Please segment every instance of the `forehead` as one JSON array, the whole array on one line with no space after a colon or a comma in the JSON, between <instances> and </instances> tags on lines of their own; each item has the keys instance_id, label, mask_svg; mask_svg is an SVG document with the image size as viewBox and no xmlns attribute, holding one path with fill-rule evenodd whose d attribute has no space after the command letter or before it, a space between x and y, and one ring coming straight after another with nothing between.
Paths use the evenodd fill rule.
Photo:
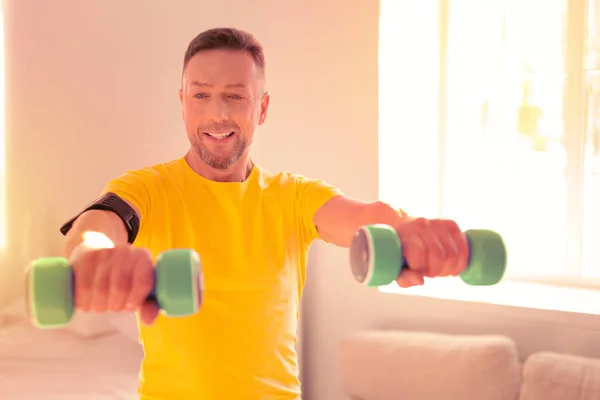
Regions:
<instances>
[{"instance_id":1,"label":"forehead","mask_svg":"<svg viewBox=\"0 0 600 400\"><path fill-rule=\"evenodd\" d=\"M242 84L252 86L256 84L260 78L260 72L251 55L246 51L222 49L200 51L191 58L187 65L183 75L185 86L193 82L200 82L216 86L222 86L236 84Z\"/></svg>"}]
</instances>

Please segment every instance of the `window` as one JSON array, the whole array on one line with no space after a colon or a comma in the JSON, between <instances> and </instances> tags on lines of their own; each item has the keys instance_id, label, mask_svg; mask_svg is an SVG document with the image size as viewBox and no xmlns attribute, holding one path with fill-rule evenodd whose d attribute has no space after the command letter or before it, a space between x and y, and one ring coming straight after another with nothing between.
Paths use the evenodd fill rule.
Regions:
<instances>
[{"instance_id":1,"label":"window","mask_svg":"<svg viewBox=\"0 0 600 400\"><path fill-rule=\"evenodd\" d=\"M7 218L7 194L6 171L6 155L5 120L5 79L4 56L4 23L2 11L0 7L0 250L6 246Z\"/></svg>"},{"instance_id":2,"label":"window","mask_svg":"<svg viewBox=\"0 0 600 400\"><path fill-rule=\"evenodd\" d=\"M600 0L557 0L425 0L404 5L394 0L383 0L381 4L379 61L380 65L380 110L379 145L380 197L416 215L448 217L454 219L465 229L478 227L495 230L504 236L508 251L508 280L600 288L600 98Z\"/></svg>"}]
</instances>

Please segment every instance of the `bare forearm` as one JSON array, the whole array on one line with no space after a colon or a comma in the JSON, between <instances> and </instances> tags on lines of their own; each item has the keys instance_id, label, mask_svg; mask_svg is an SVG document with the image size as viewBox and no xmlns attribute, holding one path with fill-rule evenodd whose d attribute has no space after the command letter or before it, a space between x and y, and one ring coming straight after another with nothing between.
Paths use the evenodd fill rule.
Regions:
<instances>
[{"instance_id":1,"label":"bare forearm","mask_svg":"<svg viewBox=\"0 0 600 400\"><path fill-rule=\"evenodd\" d=\"M69 259L73 251L78 246L84 241L84 234L87 232L97 232L105 235L116 245L126 244L128 237L126 229L124 224L120 217L113 212L100 210L92 210L84 213L76 220L64 239L63 244L63 255Z\"/></svg>"},{"instance_id":2,"label":"bare forearm","mask_svg":"<svg viewBox=\"0 0 600 400\"><path fill-rule=\"evenodd\" d=\"M341 247L349 247L355 232L362 226L376 224L386 224L392 226L396 226L405 219L410 218L404 211L396 209L384 202L380 201L369 203L363 201L340 197L331 200L322 207L315 216L315 222L319 230L319 234L323 240Z\"/></svg>"},{"instance_id":3,"label":"bare forearm","mask_svg":"<svg viewBox=\"0 0 600 400\"><path fill-rule=\"evenodd\" d=\"M378 201L378 202L369 203L368 205L362 208L362 212L360 213L354 218L349 219L352 223L352 227L348 231L356 232L361 226L377 224L384 224L392 226L396 226L404 220L409 217L404 211L395 209L387 203ZM351 236L344 241L343 247L349 247L352 239Z\"/></svg>"},{"instance_id":4,"label":"bare forearm","mask_svg":"<svg viewBox=\"0 0 600 400\"><path fill-rule=\"evenodd\" d=\"M397 209L386 203L378 200L377 202L371 203L365 208L363 213L359 217L359 221L360 225L383 224L394 226L408 218L410 218L406 212L401 209Z\"/></svg>"}]
</instances>

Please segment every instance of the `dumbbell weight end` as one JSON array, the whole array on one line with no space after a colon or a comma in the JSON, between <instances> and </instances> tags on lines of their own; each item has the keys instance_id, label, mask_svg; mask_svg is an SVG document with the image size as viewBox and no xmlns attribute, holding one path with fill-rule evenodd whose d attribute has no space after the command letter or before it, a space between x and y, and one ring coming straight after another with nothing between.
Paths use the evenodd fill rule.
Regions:
<instances>
[{"instance_id":1,"label":"dumbbell weight end","mask_svg":"<svg viewBox=\"0 0 600 400\"><path fill-rule=\"evenodd\" d=\"M26 270L26 290L27 312L32 323L36 326L43 329L51 329L67 325L74 313L74 277L73 270L67 259L60 257L47 257L34 260ZM202 302L203 282L199 255L194 251L183 249L175 249L160 254L156 262L154 286L149 296L157 301L162 312L168 316L184 316L196 313Z\"/></svg>"}]
</instances>

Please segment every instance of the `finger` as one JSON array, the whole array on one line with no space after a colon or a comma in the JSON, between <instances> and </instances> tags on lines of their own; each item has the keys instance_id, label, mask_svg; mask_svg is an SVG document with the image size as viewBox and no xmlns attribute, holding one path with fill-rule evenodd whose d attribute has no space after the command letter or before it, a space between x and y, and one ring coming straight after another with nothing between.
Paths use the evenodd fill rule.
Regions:
<instances>
[{"instance_id":1,"label":"finger","mask_svg":"<svg viewBox=\"0 0 600 400\"><path fill-rule=\"evenodd\" d=\"M469 245L466 237L456 222L451 220L439 220L439 227L436 231L441 242L445 253L445 259L444 276L456 276L466 268L469 257Z\"/></svg>"},{"instance_id":2,"label":"finger","mask_svg":"<svg viewBox=\"0 0 600 400\"><path fill-rule=\"evenodd\" d=\"M94 265L98 253L94 251L90 251L83 254L73 263L74 277L75 282L74 289L74 304L76 308L84 312L88 312L91 311L92 301L92 294L94 282L94 275L95 270Z\"/></svg>"},{"instance_id":3,"label":"finger","mask_svg":"<svg viewBox=\"0 0 600 400\"><path fill-rule=\"evenodd\" d=\"M140 319L142 323L146 325L150 325L154 323L154 322L158 316L159 312L159 306L155 300L146 300L142 305L140 309Z\"/></svg>"},{"instance_id":4,"label":"finger","mask_svg":"<svg viewBox=\"0 0 600 400\"><path fill-rule=\"evenodd\" d=\"M446 250L440 237L440 236L433 225L432 228L427 233L423 235L423 241L427 250L427 258L426 267L423 271L424 276L431 277L441 276L446 267Z\"/></svg>"},{"instance_id":5,"label":"finger","mask_svg":"<svg viewBox=\"0 0 600 400\"><path fill-rule=\"evenodd\" d=\"M131 267L131 282L130 291L126 301L126 309L131 310L136 310L142 306L148 297L154 285L154 269L151 263L150 257L143 257L137 256Z\"/></svg>"},{"instance_id":6,"label":"finger","mask_svg":"<svg viewBox=\"0 0 600 400\"><path fill-rule=\"evenodd\" d=\"M91 297L91 310L99 313L107 311L109 290L110 284L110 275L112 267L112 264L108 258L101 256L95 268L93 287Z\"/></svg>"},{"instance_id":7,"label":"finger","mask_svg":"<svg viewBox=\"0 0 600 400\"><path fill-rule=\"evenodd\" d=\"M399 276L396 280L397 284L401 287L406 288L413 286L423 285L424 283L423 275L419 272L408 268L404 268L401 272Z\"/></svg>"},{"instance_id":8,"label":"finger","mask_svg":"<svg viewBox=\"0 0 600 400\"><path fill-rule=\"evenodd\" d=\"M453 233L453 242L457 249L457 257L456 261L452 275L457 275L461 273L468 267L470 256L470 245L467 237L458 227L458 231Z\"/></svg>"},{"instance_id":9,"label":"finger","mask_svg":"<svg viewBox=\"0 0 600 400\"><path fill-rule=\"evenodd\" d=\"M456 232L460 232L459 228L453 221L443 220L432 221L433 230L432 231L438 244L440 252L441 260L435 260L435 267L436 271L435 276L448 276L456 274L459 258L458 247L456 241Z\"/></svg>"},{"instance_id":10,"label":"finger","mask_svg":"<svg viewBox=\"0 0 600 400\"><path fill-rule=\"evenodd\" d=\"M458 250L454 240L451 236L445 235L439 235L438 238L441 247L443 248L444 256L436 276L451 276L456 274L458 262Z\"/></svg>"},{"instance_id":11,"label":"finger","mask_svg":"<svg viewBox=\"0 0 600 400\"><path fill-rule=\"evenodd\" d=\"M423 273L427 271L428 254L428 250L423 239L418 232L405 235L405 237L401 238L402 248L402 254L409 269Z\"/></svg>"},{"instance_id":12,"label":"finger","mask_svg":"<svg viewBox=\"0 0 600 400\"><path fill-rule=\"evenodd\" d=\"M127 258L112 268L110 274L110 283L108 297L108 309L112 311L121 311L125 308L125 304L131 289L131 263L128 258Z\"/></svg>"}]
</instances>

